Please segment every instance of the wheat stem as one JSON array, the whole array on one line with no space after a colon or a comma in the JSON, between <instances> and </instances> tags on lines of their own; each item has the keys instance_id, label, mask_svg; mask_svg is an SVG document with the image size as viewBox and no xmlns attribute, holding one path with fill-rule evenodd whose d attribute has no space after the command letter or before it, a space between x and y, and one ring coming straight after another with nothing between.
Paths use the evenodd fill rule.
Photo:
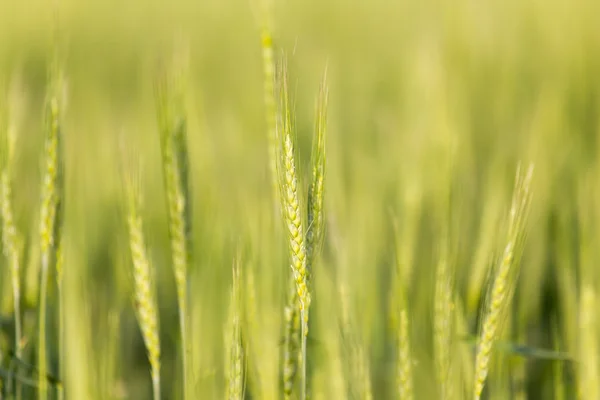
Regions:
<instances>
[{"instance_id":1,"label":"wheat stem","mask_svg":"<svg viewBox=\"0 0 600 400\"><path fill-rule=\"evenodd\" d=\"M450 368L450 350L452 342L452 275L450 272L449 257L448 256L449 248L447 228L443 230L447 231L442 236L442 241L439 259L436 274L436 280L434 314L434 341L436 369L438 381L440 388L440 399L447 399L449 395L448 381Z\"/></svg>"},{"instance_id":2,"label":"wheat stem","mask_svg":"<svg viewBox=\"0 0 600 400\"><path fill-rule=\"evenodd\" d=\"M182 76L174 74L170 80L166 79L159 83L157 96L158 104L158 114L162 155L162 164L167 202L172 259L177 291L181 337L181 345L183 372L184 397L187 398L188 385L187 336L187 314L188 306L187 273L191 260L191 208L188 169L189 158L187 148L187 119L183 104Z\"/></svg>"},{"instance_id":3,"label":"wheat stem","mask_svg":"<svg viewBox=\"0 0 600 400\"><path fill-rule=\"evenodd\" d=\"M299 309L299 301L294 281L292 281L291 290L289 298L289 302L284 311L284 342L283 367L283 383L284 399L291 399L294 386L295 377L297 373L299 358L303 355L298 353L301 351L301 323Z\"/></svg>"},{"instance_id":4,"label":"wheat stem","mask_svg":"<svg viewBox=\"0 0 600 400\"><path fill-rule=\"evenodd\" d=\"M22 358L22 326L20 305L21 301L20 274L20 261L18 241L18 234L14 219L12 200L12 168L15 139L14 131L7 120L3 120L1 129L3 138L2 151L2 158L3 164L0 180L0 192L2 223L3 252L8 262L10 268L13 297L13 301L15 324L15 354L17 358ZM20 400L22 388L21 383L17 381L16 386L16 399Z\"/></svg>"},{"instance_id":5,"label":"wheat stem","mask_svg":"<svg viewBox=\"0 0 600 400\"><path fill-rule=\"evenodd\" d=\"M64 380L64 369L65 359L64 355L66 350L65 346L64 327L65 310L63 286L64 260L64 239L61 235L56 254L56 268L57 276L56 276L58 291L58 299L59 303L58 308L58 327L59 325L58 333L59 363L59 379ZM64 400L64 390L61 384L57 389L57 394L58 400Z\"/></svg>"},{"instance_id":6,"label":"wheat stem","mask_svg":"<svg viewBox=\"0 0 600 400\"><path fill-rule=\"evenodd\" d=\"M234 263L230 305L229 320L228 326L226 330L226 356L225 360L227 365L226 369L227 373L226 398L230 400L241 400L244 396L244 352L241 337L241 322L240 273L239 256Z\"/></svg>"},{"instance_id":7,"label":"wheat stem","mask_svg":"<svg viewBox=\"0 0 600 400\"><path fill-rule=\"evenodd\" d=\"M275 69L272 28L272 11L271 4L268 0L264 0L260 9L260 30L262 57L263 75L263 82L265 113L268 137L268 153L270 174L275 207L279 206L278 196L279 192L278 187L277 164L277 107L275 93Z\"/></svg>"},{"instance_id":8,"label":"wheat stem","mask_svg":"<svg viewBox=\"0 0 600 400\"><path fill-rule=\"evenodd\" d=\"M42 184L42 196L40 216L40 247L41 255L39 319L38 367L39 371L38 386L39 384L38 399L47 399L47 355L46 332L47 293L49 266L54 256L57 224L60 201L62 195L58 189L61 169L60 144L61 134L59 101L58 90L60 90L60 82L59 75L51 76L51 89L47 107L48 117L48 124L45 147L45 166ZM53 71L56 75L59 71Z\"/></svg>"},{"instance_id":9,"label":"wheat stem","mask_svg":"<svg viewBox=\"0 0 600 400\"><path fill-rule=\"evenodd\" d=\"M401 308L400 315L398 333L398 367L397 371L398 375L398 392L401 400L412 400L413 394L412 359L410 349L410 337L409 335L410 329L407 309Z\"/></svg>"}]
</instances>

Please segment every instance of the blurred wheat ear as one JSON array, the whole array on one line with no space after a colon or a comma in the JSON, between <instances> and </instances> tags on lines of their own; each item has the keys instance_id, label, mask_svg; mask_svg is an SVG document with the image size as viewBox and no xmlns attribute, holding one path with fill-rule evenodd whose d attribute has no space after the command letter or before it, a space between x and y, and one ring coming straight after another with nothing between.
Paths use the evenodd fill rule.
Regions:
<instances>
[{"instance_id":1,"label":"blurred wheat ear","mask_svg":"<svg viewBox=\"0 0 600 400\"><path fill-rule=\"evenodd\" d=\"M410 330L410 316L407 298L408 277L407 270L411 269L411 260L414 250L413 246L401 237L397 217L392 215L394 238L395 268L394 274L393 289L391 293L390 303L392 327L394 333L397 349L396 356L397 356L395 369L397 390L400 399L412 400L413 396L413 363L411 347ZM411 223L408 221L403 230L414 229Z\"/></svg>"},{"instance_id":2,"label":"blurred wheat ear","mask_svg":"<svg viewBox=\"0 0 600 400\"><path fill-rule=\"evenodd\" d=\"M123 181L127 199L127 221L131 259L133 266L134 290L134 302L136 314L150 363L153 388L153 400L159 400L161 391L160 366L161 351L160 345L158 311L152 267L147 253L143 230L143 224L139 209L141 204L140 181L139 172L136 166L129 166L130 160L124 160L122 167Z\"/></svg>"},{"instance_id":3,"label":"blurred wheat ear","mask_svg":"<svg viewBox=\"0 0 600 400\"><path fill-rule=\"evenodd\" d=\"M38 366L39 371L38 388L38 399L46 399L48 394L47 380L43 378L47 375L47 355L48 351L46 342L48 279L50 264L55 261L58 242L57 234L60 230L61 222L61 204L63 200L62 179L63 162L62 157L62 127L61 122L64 100L62 93L64 83L61 70L56 62L50 69L48 91L46 105L46 127L44 167L42 180L39 230L41 261L40 280L39 321Z\"/></svg>"},{"instance_id":4,"label":"blurred wheat ear","mask_svg":"<svg viewBox=\"0 0 600 400\"><path fill-rule=\"evenodd\" d=\"M488 373L492 348L496 342L506 315L516 284L518 268L524 245L526 223L531 202L531 183L533 175L533 166L531 165L524 174L519 167L517 171L511 208L509 215L507 241L502 257L497 268L489 294L487 307L486 307L478 343L475 364L474 399L480 400Z\"/></svg>"},{"instance_id":5,"label":"blurred wheat ear","mask_svg":"<svg viewBox=\"0 0 600 400\"><path fill-rule=\"evenodd\" d=\"M275 82L276 78L273 39L273 5L271 0L263 0L257 4L253 4L258 27L260 31L260 39L262 60L263 76L263 91L265 111L265 120L267 129L268 147L268 158L270 175L275 209L279 208L279 185L277 175L277 151L278 147L277 138L277 105L275 89Z\"/></svg>"},{"instance_id":6,"label":"blurred wheat ear","mask_svg":"<svg viewBox=\"0 0 600 400\"><path fill-rule=\"evenodd\" d=\"M162 169L168 210L169 230L172 261L177 289L181 343L183 386L184 399L188 397L189 382L188 349L188 289L188 270L191 264L192 230L191 204L189 174L189 163L187 129L187 116L185 108L185 67L181 65L174 65L160 77L156 86L156 94L158 121L162 159Z\"/></svg>"}]
</instances>

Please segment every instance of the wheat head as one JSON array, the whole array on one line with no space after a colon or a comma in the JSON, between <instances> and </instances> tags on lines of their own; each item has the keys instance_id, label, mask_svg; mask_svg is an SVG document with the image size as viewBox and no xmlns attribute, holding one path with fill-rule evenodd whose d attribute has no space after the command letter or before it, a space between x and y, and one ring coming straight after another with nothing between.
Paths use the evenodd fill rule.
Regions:
<instances>
[{"instance_id":1,"label":"wheat head","mask_svg":"<svg viewBox=\"0 0 600 400\"><path fill-rule=\"evenodd\" d=\"M151 264L147 254L144 236L142 219L139 213L139 191L135 177L126 177L126 188L128 200L128 214L127 219L131 259L133 264L134 296L136 314L148 355L151 371L154 400L160 399L160 356L161 356L157 307L155 289L153 284Z\"/></svg>"},{"instance_id":2,"label":"wheat head","mask_svg":"<svg viewBox=\"0 0 600 400\"><path fill-rule=\"evenodd\" d=\"M187 139L187 120L183 97L184 84L183 73L180 69L174 68L170 75L164 76L157 86L157 107L162 159L162 169L167 203L172 261L177 291L180 325L184 394L187 394L188 385L187 340L187 314L188 306L187 279L188 269L191 262L192 233L191 220L191 207L189 175L189 161Z\"/></svg>"},{"instance_id":3,"label":"wheat head","mask_svg":"<svg viewBox=\"0 0 600 400\"><path fill-rule=\"evenodd\" d=\"M478 343L475 364L474 399L480 399L488 372L491 350L498 337L500 328L507 311L514 289L518 264L521 255L525 234L525 224L529 211L531 200L531 183L533 172L533 166L530 166L525 174L518 169L509 217L507 243L494 278L489 296L489 304L486 310Z\"/></svg>"}]
</instances>

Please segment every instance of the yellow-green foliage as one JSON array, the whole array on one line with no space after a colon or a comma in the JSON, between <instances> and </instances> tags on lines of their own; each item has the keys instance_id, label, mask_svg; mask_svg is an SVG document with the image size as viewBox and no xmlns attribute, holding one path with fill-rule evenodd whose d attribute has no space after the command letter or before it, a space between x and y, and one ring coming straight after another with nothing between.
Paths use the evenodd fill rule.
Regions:
<instances>
[{"instance_id":1,"label":"yellow-green foliage","mask_svg":"<svg viewBox=\"0 0 600 400\"><path fill-rule=\"evenodd\" d=\"M229 378L239 389L239 361L225 352L243 348L243 390L246 398L274 400L285 397L322 399L455 398L593 398L598 396L598 339L599 250L598 186L600 174L600 46L598 36L599 1L452 1L369 2L248 0L186 2L34 1L0 1L0 82L20 82L15 91L2 90L3 136L12 125L17 138L12 148L2 139L0 171L1 235L0 280L0 375L3 399L56 398L64 386L64 399L147 399L153 396L152 368L157 369L156 343L160 343L160 394L163 399L226 398ZM119 145L144 159L143 188L143 247L153 285L156 338L140 332L138 311L130 303L135 290L128 221L128 200L123 195ZM535 164L526 237L508 233L515 168ZM240 254L239 330L230 328L231 261ZM282 52L288 57L287 99L281 102L282 81L275 64ZM63 75L47 74L59 52ZM299 313L310 297L310 327ZM315 96L321 104L315 121ZM320 86L327 65L327 85ZM229 346L223 338L237 337Z\"/></svg>"}]
</instances>

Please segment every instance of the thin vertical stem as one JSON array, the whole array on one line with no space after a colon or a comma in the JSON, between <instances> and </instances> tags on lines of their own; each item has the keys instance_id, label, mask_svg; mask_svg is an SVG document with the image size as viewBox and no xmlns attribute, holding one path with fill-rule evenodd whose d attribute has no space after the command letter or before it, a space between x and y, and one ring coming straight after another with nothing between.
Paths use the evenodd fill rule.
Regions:
<instances>
[{"instance_id":1,"label":"thin vertical stem","mask_svg":"<svg viewBox=\"0 0 600 400\"><path fill-rule=\"evenodd\" d=\"M46 331L46 325L47 319L46 315L47 307L47 295L49 258L48 253L42 254L42 261L40 287L39 321L38 362L38 369L39 373L38 384L38 399L47 399L47 383L46 379L47 371L47 354Z\"/></svg>"},{"instance_id":2,"label":"thin vertical stem","mask_svg":"<svg viewBox=\"0 0 600 400\"><path fill-rule=\"evenodd\" d=\"M301 335L302 333L301 349L302 353L301 368L301 375L300 396L300 400L306 400L306 391L307 373L306 364L307 351L306 347L307 343L308 325L308 312L304 307L301 309L302 329Z\"/></svg>"}]
</instances>

